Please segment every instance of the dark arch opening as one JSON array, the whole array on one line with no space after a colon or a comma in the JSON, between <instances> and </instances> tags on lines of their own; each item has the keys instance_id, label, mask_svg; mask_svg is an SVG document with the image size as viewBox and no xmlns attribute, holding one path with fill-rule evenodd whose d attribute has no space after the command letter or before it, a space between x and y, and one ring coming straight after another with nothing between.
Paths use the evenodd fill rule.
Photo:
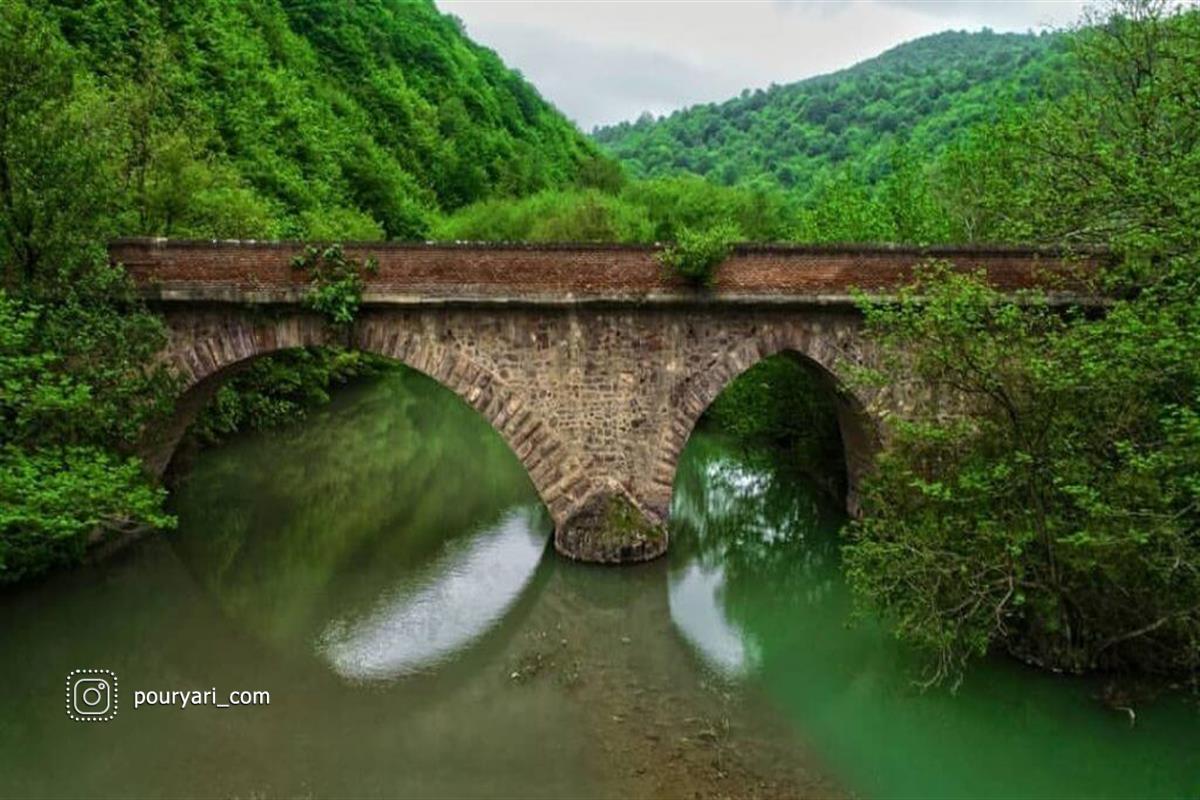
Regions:
<instances>
[{"instance_id":1,"label":"dark arch opening","mask_svg":"<svg viewBox=\"0 0 1200 800\"><path fill-rule=\"evenodd\" d=\"M840 401L829 377L794 352L786 351L761 360L737 376L724 387L697 421L697 427L716 429L750 443L768 445L779 450L782 456L792 462L837 503L844 503L848 481L842 433L837 408Z\"/></svg>"},{"instance_id":2,"label":"dark arch opening","mask_svg":"<svg viewBox=\"0 0 1200 800\"><path fill-rule=\"evenodd\" d=\"M794 348L781 348L762 356L726 358L694 379L688 391L700 404L700 411L691 410L684 424L689 436L679 443L674 457L676 470L682 450L698 428L722 428L735 437L794 451L789 457L852 516L859 513L859 485L870 467L880 443L879 429L862 402L826 365Z\"/></svg>"}]
</instances>

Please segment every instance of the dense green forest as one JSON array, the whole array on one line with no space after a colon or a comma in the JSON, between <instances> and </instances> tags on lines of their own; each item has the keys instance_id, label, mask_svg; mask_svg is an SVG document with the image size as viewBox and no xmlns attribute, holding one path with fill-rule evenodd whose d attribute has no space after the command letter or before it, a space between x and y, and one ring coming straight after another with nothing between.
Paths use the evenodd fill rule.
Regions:
<instances>
[{"instance_id":1,"label":"dense green forest","mask_svg":"<svg viewBox=\"0 0 1200 800\"><path fill-rule=\"evenodd\" d=\"M694 106L658 120L647 117L594 131L593 138L622 164L625 174L596 188L545 190L526 198L480 201L448 215L434 225L435 238L477 240L670 242L684 232L729 225L733 239L761 241L949 243L1011 238L960 196L964 177L962 154L984 130L993 130L1042 100L1062 96L1076 81L1070 33L1001 34L948 32L909 42L842 72L743 94L724 103Z\"/></svg>"},{"instance_id":2,"label":"dense green forest","mask_svg":"<svg viewBox=\"0 0 1200 800\"><path fill-rule=\"evenodd\" d=\"M102 96L124 141L111 177L124 191L112 223L121 232L178 236L346 238L423 238L435 213L489 197L515 195L587 181L596 170L596 148L492 52L474 44L430 2L225 2L218 0L171 2L72 2L31 3L48 28L47 43L80 83Z\"/></svg>"},{"instance_id":3,"label":"dense green forest","mask_svg":"<svg viewBox=\"0 0 1200 800\"><path fill-rule=\"evenodd\" d=\"M635 121L596 129L592 137L624 164L635 178L694 173L726 186L759 179L804 192L843 165L851 165L859 176L871 182L891 171L891 153L902 144L923 158L936 154L967 128L994 119L1007 104L1022 104L1060 90L1054 82L1064 76L1068 52L1062 36L984 32L945 32L906 43L848 69L786 85L743 91L739 97L720 103L697 105L657 119L648 114Z\"/></svg>"}]
</instances>

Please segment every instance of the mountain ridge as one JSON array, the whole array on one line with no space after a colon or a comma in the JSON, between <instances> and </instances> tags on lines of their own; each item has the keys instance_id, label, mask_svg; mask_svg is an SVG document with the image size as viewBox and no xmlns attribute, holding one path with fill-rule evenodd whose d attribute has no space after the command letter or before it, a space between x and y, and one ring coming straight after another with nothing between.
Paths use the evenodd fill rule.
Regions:
<instances>
[{"instance_id":1,"label":"mountain ridge","mask_svg":"<svg viewBox=\"0 0 1200 800\"><path fill-rule=\"evenodd\" d=\"M697 104L657 118L644 115L636 121L595 128L590 135L605 152L621 161L635 178L693 173L727 185L764 178L787 188L814 183L844 164L852 163L870 180L887 173L892 152L899 146L913 147L921 157L936 153L960 131L994 116L997 95L1019 105L1049 92L1065 56L1062 33L999 33L985 29L976 32L946 31L906 42L844 69L785 84L774 84L719 102Z\"/></svg>"}]
</instances>

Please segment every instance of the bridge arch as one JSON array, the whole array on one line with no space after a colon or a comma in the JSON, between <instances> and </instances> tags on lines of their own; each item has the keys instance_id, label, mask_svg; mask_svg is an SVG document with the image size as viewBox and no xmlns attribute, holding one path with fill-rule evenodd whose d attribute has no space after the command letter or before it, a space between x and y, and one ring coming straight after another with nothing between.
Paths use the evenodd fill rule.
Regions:
<instances>
[{"instance_id":1,"label":"bridge arch","mask_svg":"<svg viewBox=\"0 0 1200 800\"><path fill-rule=\"evenodd\" d=\"M177 336L162 356L181 381L179 399L171 421L148 432L141 449L147 462L158 475L165 472L185 432L218 388L237 370L259 358L289 349L340 344L386 357L429 376L476 410L506 442L526 471L556 525L563 523L573 509L572 494L591 490L566 480L562 460L567 451L559 434L501 379L464 354L412 331L384 330L369 326L351 338L332 329L320 317L291 315L278 319L235 319L200 325L188 331L172 331Z\"/></svg>"},{"instance_id":2,"label":"bridge arch","mask_svg":"<svg viewBox=\"0 0 1200 800\"><path fill-rule=\"evenodd\" d=\"M721 354L709 364L682 379L670 392L672 415L662 443L662 455L656 469L654 485L667 488L667 494L660 502L664 508L668 507L680 456L700 418L726 387L754 365L772 356L785 355L793 357L814 373L833 399L844 456L847 512L856 517L860 510L858 488L881 444L883 433L879 416L873 412L874 394L852 387L845 377L848 367L856 360L829 337L813 336L800 331L788 334L771 333L749 339Z\"/></svg>"}]
</instances>

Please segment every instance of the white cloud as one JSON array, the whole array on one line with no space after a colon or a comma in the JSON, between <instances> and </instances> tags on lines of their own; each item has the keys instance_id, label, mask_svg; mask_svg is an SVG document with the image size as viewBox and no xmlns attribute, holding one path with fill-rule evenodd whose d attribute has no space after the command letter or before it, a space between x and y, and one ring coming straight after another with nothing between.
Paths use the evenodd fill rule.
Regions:
<instances>
[{"instance_id":1,"label":"white cloud","mask_svg":"<svg viewBox=\"0 0 1200 800\"><path fill-rule=\"evenodd\" d=\"M520 70L544 95L584 128L637 117L643 111L662 113L691 104L725 99L744 89L789 82L846 67L907 40L948 29L1025 30L1074 22L1083 4L1077 0L835 0L811 2L776 0L716 0L625 2L618 0L577 0L573 2L536 2L532 0L439 0L440 10L461 17L472 39L496 50L509 65Z\"/></svg>"}]
</instances>

